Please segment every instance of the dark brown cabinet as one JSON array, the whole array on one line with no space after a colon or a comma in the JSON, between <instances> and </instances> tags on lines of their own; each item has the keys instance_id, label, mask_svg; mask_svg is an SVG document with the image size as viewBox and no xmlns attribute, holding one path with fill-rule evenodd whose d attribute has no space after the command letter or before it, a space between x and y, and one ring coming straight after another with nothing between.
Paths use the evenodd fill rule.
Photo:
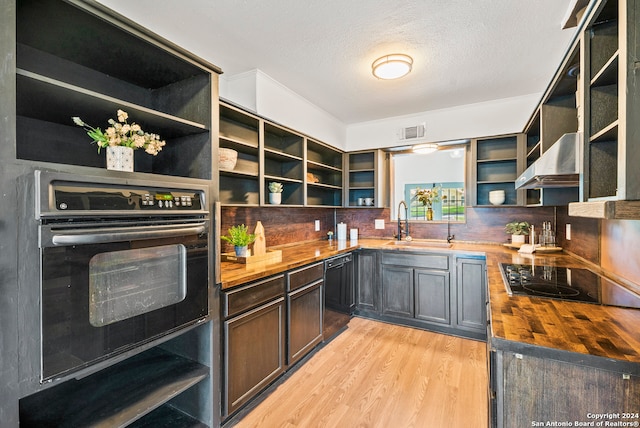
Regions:
<instances>
[{"instance_id":1,"label":"dark brown cabinet","mask_svg":"<svg viewBox=\"0 0 640 428\"><path fill-rule=\"evenodd\" d=\"M77 5L57 0L21 1L17 3L16 48L16 158L30 161L105 168L104 151L99 155L83 129L72 122L72 116L79 116L87 123L105 130L108 119L115 118L118 108L129 113L129 123L136 122L146 131L160 135L168 143L157 156L146 155L142 150L136 152L135 171L210 180L212 157L211 132L217 133L217 106L210 101L217 96L217 68L149 35L106 13L93 3Z\"/></svg>"},{"instance_id":2,"label":"dark brown cabinet","mask_svg":"<svg viewBox=\"0 0 640 428\"><path fill-rule=\"evenodd\" d=\"M487 299L485 258L471 255L422 252L366 250L357 253L356 263L357 281L357 297L356 314L377 319L480 340L486 340L486 307Z\"/></svg>"},{"instance_id":3,"label":"dark brown cabinet","mask_svg":"<svg viewBox=\"0 0 640 428\"><path fill-rule=\"evenodd\" d=\"M233 168L219 170L220 202L225 205L252 206L267 206L273 204L269 198L269 184L275 182L284 185L280 205L293 206L337 207L343 204L343 152L288 128L276 124L262 117L258 116L228 102L220 102L220 121L219 144L221 148L230 149L237 151L237 162Z\"/></svg>"},{"instance_id":4,"label":"dark brown cabinet","mask_svg":"<svg viewBox=\"0 0 640 428\"><path fill-rule=\"evenodd\" d=\"M197 182L199 186L209 186L214 175L212 162L217 150L211 139L218 134L218 77L220 69L97 2L88 0L9 0L2 3L2 42L3 72L0 87L3 124L0 148L0 182L5 200L26 200L14 183L34 174L34 170L48 170L105 177L127 182L142 178L162 182ZM19 284L22 276L20 257L6 255L0 264L7 280L2 292L9 297L0 304L2 331L11 340L3 340L0 363L3 380L0 385L0 416L3 426L57 426L154 424L158 420L180 420L183 426L218 426L219 420L218 397L219 389L211 375L218 370L218 359L212 349L212 342L219 342L219 329L213 329L211 320L166 335L134 348L127 348L117 357L103 360L85 369L81 380L65 376L46 382L40 382L40 311L21 311L19 302L28 300ZM105 170L105 149L100 153L82 128L74 124L71 117L78 116L87 123L104 130L119 108L126 111L130 122L135 122L148 132L158 134L167 143L156 157L136 150L134 173ZM26 222L21 204L5 204L0 211L7 230L14 230L0 237L0 248L16 248L16 223ZM215 199L216 190L211 186L211 196ZM31 301L37 308L42 302Z\"/></svg>"},{"instance_id":5,"label":"dark brown cabinet","mask_svg":"<svg viewBox=\"0 0 640 428\"><path fill-rule=\"evenodd\" d=\"M486 303L487 299L486 272L486 260L477 258L456 257L456 290L457 298L456 327L461 330L466 330L480 334L485 333L486 325Z\"/></svg>"},{"instance_id":6,"label":"dark brown cabinet","mask_svg":"<svg viewBox=\"0 0 640 428\"><path fill-rule=\"evenodd\" d=\"M287 364L292 365L303 357L322 341L323 329L323 303L322 299L323 285L323 263L321 262L287 273Z\"/></svg>"},{"instance_id":7,"label":"dark brown cabinet","mask_svg":"<svg viewBox=\"0 0 640 428\"><path fill-rule=\"evenodd\" d=\"M489 200L489 191L503 190L505 194L505 201L503 205L522 205L524 201L524 191L515 189L515 181L524 170L524 164L525 138L523 134L516 134L471 140L470 180L469 191L469 202L471 206L492 206Z\"/></svg>"},{"instance_id":8,"label":"dark brown cabinet","mask_svg":"<svg viewBox=\"0 0 640 428\"><path fill-rule=\"evenodd\" d=\"M421 269L415 269L414 273L415 287L415 317L426 322L449 325L451 321L450 314L450 276L449 272L444 272Z\"/></svg>"},{"instance_id":9,"label":"dark brown cabinet","mask_svg":"<svg viewBox=\"0 0 640 428\"><path fill-rule=\"evenodd\" d=\"M387 157L383 150L371 150L348 153L345 157L345 200L344 205L347 207L367 207L358 202L367 198L372 198L374 207L382 208L389 206L389 193L388 189L389 177L389 171Z\"/></svg>"},{"instance_id":10,"label":"dark brown cabinet","mask_svg":"<svg viewBox=\"0 0 640 428\"><path fill-rule=\"evenodd\" d=\"M379 267L377 250L360 250L354 254L355 260L356 307L359 312L366 312L370 311L375 313L379 311L379 294L378 296L379 287L375 284L379 277L378 272Z\"/></svg>"},{"instance_id":11,"label":"dark brown cabinet","mask_svg":"<svg viewBox=\"0 0 640 428\"><path fill-rule=\"evenodd\" d=\"M342 205L343 193L343 153L322 143L307 138L306 163L306 206L329 206L338 207Z\"/></svg>"},{"instance_id":12,"label":"dark brown cabinet","mask_svg":"<svg viewBox=\"0 0 640 428\"><path fill-rule=\"evenodd\" d=\"M414 314L414 269L410 267L383 265L381 282L382 292L382 314L409 318L413 318Z\"/></svg>"},{"instance_id":13,"label":"dark brown cabinet","mask_svg":"<svg viewBox=\"0 0 640 428\"><path fill-rule=\"evenodd\" d=\"M491 350L491 388L490 393L493 412L491 426L497 428L505 428L525 426L546 426L546 421L572 421L575 426L575 421L589 423L595 420L588 415L602 414L609 415L606 420L611 426L620 421L634 423L638 422L638 405L640 398L640 377L617 370L612 370L586 365L583 356L576 354L570 354L577 362L563 361L559 360L550 355L543 355L545 350L538 348L532 348L531 353L496 350ZM543 425L532 425L532 421L539 422Z\"/></svg>"},{"instance_id":14,"label":"dark brown cabinet","mask_svg":"<svg viewBox=\"0 0 640 428\"><path fill-rule=\"evenodd\" d=\"M219 196L221 203L228 205L243 205L258 206L260 202L260 152L259 147L260 119L230 105L220 104L220 124L219 147L237 151L237 162L233 169L219 169Z\"/></svg>"},{"instance_id":15,"label":"dark brown cabinet","mask_svg":"<svg viewBox=\"0 0 640 428\"><path fill-rule=\"evenodd\" d=\"M283 274L274 277L246 285L222 294L223 315L225 319L223 323L223 417L230 415L241 407L285 371L285 279Z\"/></svg>"},{"instance_id":16,"label":"dark brown cabinet","mask_svg":"<svg viewBox=\"0 0 640 428\"><path fill-rule=\"evenodd\" d=\"M640 179L638 173L640 161L640 151L636 150L639 127L637 119L640 115L640 84L638 80L638 59L640 55L640 21L638 17L640 2L636 0L601 0L594 3L586 18L586 25L581 31L581 77L583 137L583 173L581 177L580 202L569 204L569 215L599 218L624 219L638 219L640 215Z\"/></svg>"}]
</instances>

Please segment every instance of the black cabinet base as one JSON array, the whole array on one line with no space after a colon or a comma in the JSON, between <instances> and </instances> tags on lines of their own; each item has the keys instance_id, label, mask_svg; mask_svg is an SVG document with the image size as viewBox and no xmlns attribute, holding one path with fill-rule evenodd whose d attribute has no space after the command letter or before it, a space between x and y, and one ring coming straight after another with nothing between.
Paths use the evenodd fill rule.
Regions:
<instances>
[{"instance_id":1,"label":"black cabinet base","mask_svg":"<svg viewBox=\"0 0 640 428\"><path fill-rule=\"evenodd\" d=\"M383 315L373 312L356 309L354 315L375 320L398 325L402 325L421 329L431 331L435 333L441 333L463 338L481 341L487 341L486 331L464 330L444 325L439 325L418 320L401 317L396 317L387 315Z\"/></svg>"}]
</instances>

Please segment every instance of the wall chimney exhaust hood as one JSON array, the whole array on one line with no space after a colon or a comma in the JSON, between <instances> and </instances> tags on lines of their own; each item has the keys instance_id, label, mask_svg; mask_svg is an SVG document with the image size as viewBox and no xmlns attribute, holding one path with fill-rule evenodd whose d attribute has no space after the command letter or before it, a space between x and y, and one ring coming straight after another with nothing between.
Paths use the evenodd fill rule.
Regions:
<instances>
[{"instance_id":1,"label":"wall chimney exhaust hood","mask_svg":"<svg viewBox=\"0 0 640 428\"><path fill-rule=\"evenodd\" d=\"M554 188L566 187L574 187L579 186L580 174L580 165L582 156L581 133L567 133L561 137L538 159L518 177L515 183L516 189Z\"/></svg>"}]
</instances>

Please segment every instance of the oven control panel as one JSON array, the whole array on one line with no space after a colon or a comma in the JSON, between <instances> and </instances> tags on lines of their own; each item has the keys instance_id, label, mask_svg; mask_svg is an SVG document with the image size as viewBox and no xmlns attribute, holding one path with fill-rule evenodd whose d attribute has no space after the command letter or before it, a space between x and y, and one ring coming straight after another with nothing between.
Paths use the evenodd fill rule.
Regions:
<instances>
[{"instance_id":1,"label":"oven control panel","mask_svg":"<svg viewBox=\"0 0 640 428\"><path fill-rule=\"evenodd\" d=\"M123 188L89 185L78 186L66 184L52 184L53 196L56 211L63 212L71 211L88 213L97 211L120 212L143 211L205 211L203 192L179 189L164 190L164 189L121 187Z\"/></svg>"}]
</instances>

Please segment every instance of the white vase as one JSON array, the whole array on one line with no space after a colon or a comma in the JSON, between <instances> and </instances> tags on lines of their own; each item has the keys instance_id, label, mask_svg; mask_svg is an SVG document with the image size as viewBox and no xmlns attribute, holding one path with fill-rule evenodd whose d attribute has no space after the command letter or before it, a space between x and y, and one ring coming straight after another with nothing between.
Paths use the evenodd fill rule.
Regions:
<instances>
[{"instance_id":1,"label":"white vase","mask_svg":"<svg viewBox=\"0 0 640 428\"><path fill-rule=\"evenodd\" d=\"M269 193L269 203L272 204L278 205L282 203L281 202L282 193Z\"/></svg>"},{"instance_id":2,"label":"white vase","mask_svg":"<svg viewBox=\"0 0 640 428\"><path fill-rule=\"evenodd\" d=\"M108 170L112 170L133 172L134 168L134 151L132 148L123 146L110 146L106 148L106 165Z\"/></svg>"}]
</instances>

